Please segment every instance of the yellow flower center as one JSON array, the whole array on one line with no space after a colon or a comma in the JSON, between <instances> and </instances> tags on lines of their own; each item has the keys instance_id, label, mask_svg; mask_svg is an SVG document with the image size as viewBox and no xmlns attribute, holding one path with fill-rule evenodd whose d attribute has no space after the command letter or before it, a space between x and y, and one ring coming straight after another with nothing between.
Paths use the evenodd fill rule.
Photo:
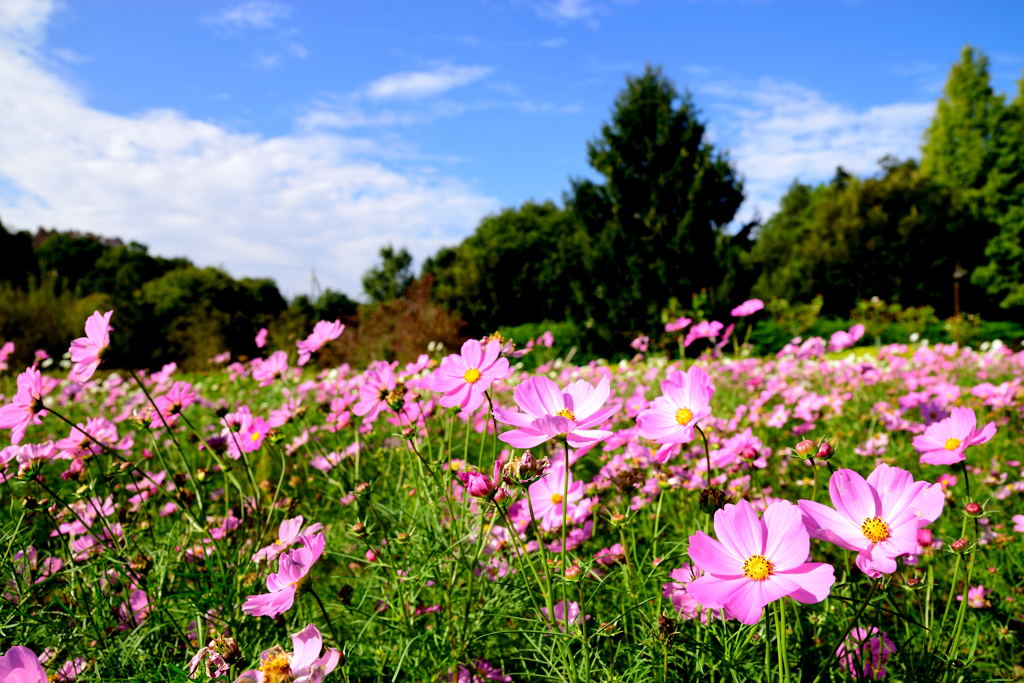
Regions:
<instances>
[{"instance_id":1,"label":"yellow flower center","mask_svg":"<svg viewBox=\"0 0 1024 683\"><path fill-rule=\"evenodd\" d=\"M961 440L954 438L950 438L945 441L944 447L946 450L953 451L957 449L961 444Z\"/></svg>"},{"instance_id":2,"label":"yellow flower center","mask_svg":"<svg viewBox=\"0 0 1024 683\"><path fill-rule=\"evenodd\" d=\"M290 659L287 653L281 650L279 646L275 646L274 651L260 666L259 670L265 674L265 683L287 683L294 680L291 674Z\"/></svg>"},{"instance_id":3,"label":"yellow flower center","mask_svg":"<svg viewBox=\"0 0 1024 683\"><path fill-rule=\"evenodd\" d=\"M774 565L766 558L762 555L753 555L744 562L742 569L745 576L755 581L765 581L774 571Z\"/></svg>"},{"instance_id":4,"label":"yellow flower center","mask_svg":"<svg viewBox=\"0 0 1024 683\"><path fill-rule=\"evenodd\" d=\"M563 408L563 409L557 412L555 416L560 416L574 421L577 420L573 412L567 408Z\"/></svg>"},{"instance_id":5,"label":"yellow flower center","mask_svg":"<svg viewBox=\"0 0 1024 683\"><path fill-rule=\"evenodd\" d=\"M253 432L250 437L251 441L254 442L259 441L261 437L261 433L257 432Z\"/></svg>"},{"instance_id":6,"label":"yellow flower center","mask_svg":"<svg viewBox=\"0 0 1024 683\"><path fill-rule=\"evenodd\" d=\"M465 371L463 378L467 383L472 384L479 380L481 376L480 370L476 368L470 368Z\"/></svg>"},{"instance_id":7,"label":"yellow flower center","mask_svg":"<svg viewBox=\"0 0 1024 683\"><path fill-rule=\"evenodd\" d=\"M685 425L689 423L692 419L693 415L692 411L684 407L676 411L675 418L679 425Z\"/></svg>"},{"instance_id":8,"label":"yellow flower center","mask_svg":"<svg viewBox=\"0 0 1024 683\"><path fill-rule=\"evenodd\" d=\"M563 502L563 496L558 493L553 493L550 498L552 504L557 505Z\"/></svg>"},{"instance_id":9,"label":"yellow flower center","mask_svg":"<svg viewBox=\"0 0 1024 683\"><path fill-rule=\"evenodd\" d=\"M880 542L890 538L890 530L888 525L881 518L877 517L868 518L863 521L861 528L863 535L869 540L873 542Z\"/></svg>"}]
</instances>

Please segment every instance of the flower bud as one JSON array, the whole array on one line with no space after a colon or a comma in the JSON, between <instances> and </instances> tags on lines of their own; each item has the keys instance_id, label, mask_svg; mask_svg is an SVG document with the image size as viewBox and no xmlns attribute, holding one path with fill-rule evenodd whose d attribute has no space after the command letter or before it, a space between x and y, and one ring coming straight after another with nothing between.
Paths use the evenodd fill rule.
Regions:
<instances>
[{"instance_id":1,"label":"flower bud","mask_svg":"<svg viewBox=\"0 0 1024 683\"><path fill-rule=\"evenodd\" d=\"M818 448L814 458L825 461L830 460L834 453L833 447L827 442L822 442Z\"/></svg>"},{"instance_id":2,"label":"flower bud","mask_svg":"<svg viewBox=\"0 0 1024 683\"><path fill-rule=\"evenodd\" d=\"M964 538L958 538L950 544L951 549L956 552L962 552L967 549L969 543L968 539Z\"/></svg>"},{"instance_id":3,"label":"flower bud","mask_svg":"<svg viewBox=\"0 0 1024 683\"><path fill-rule=\"evenodd\" d=\"M564 575L567 580L574 581L578 579L580 574L580 569L579 565L573 565L565 569Z\"/></svg>"},{"instance_id":4,"label":"flower bud","mask_svg":"<svg viewBox=\"0 0 1024 683\"><path fill-rule=\"evenodd\" d=\"M752 462L757 459L759 453L757 449L751 445L747 445L740 453L740 458L747 462Z\"/></svg>"},{"instance_id":5,"label":"flower bud","mask_svg":"<svg viewBox=\"0 0 1024 683\"><path fill-rule=\"evenodd\" d=\"M926 528L917 529L916 536L917 543L924 548L930 547L934 541L932 531Z\"/></svg>"},{"instance_id":6,"label":"flower bud","mask_svg":"<svg viewBox=\"0 0 1024 683\"><path fill-rule=\"evenodd\" d=\"M364 556L367 562L373 563L377 561L378 557L373 549L368 549Z\"/></svg>"},{"instance_id":7,"label":"flower bud","mask_svg":"<svg viewBox=\"0 0 1024 683\"><path fill-rule=\"evenodd\" d=\"M351 527L351 532L358 537L364 536L366 532L366 529L364 524L360 522L355 522Z\"/></svg>"},{"instance_id":8,"label":"flower bud","mask_svg":"<svg viewBox=\"0 0 1024 683\"><path fill-rule=\"evenodd\" d=\"M805 456L811 456L816 450L816 444L812 441L808 439L804 439L797 444L794 449L798 455Z\"/></svg>"},{"instance_id":9,"label":"flower bud","mask_svg":"<svg viewBox=\"0 0 1024 683\"><path fill-rule=\"evenodd\" d=\"M979 503L971 501L965 504L964 507L964 511L968 516L975 517L979 516L984 512L982 507Z\"/></svg>"}]
</instances>

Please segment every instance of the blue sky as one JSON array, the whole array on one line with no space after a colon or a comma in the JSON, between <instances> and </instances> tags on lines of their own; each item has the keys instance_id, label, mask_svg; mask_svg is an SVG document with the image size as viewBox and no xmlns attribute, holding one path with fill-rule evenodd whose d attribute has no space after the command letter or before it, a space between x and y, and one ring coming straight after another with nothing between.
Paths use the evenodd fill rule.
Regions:
<instances>
[{"instance_id":1,"label":"blue sky","mask_svg":"<svg viewBox=\"0 0 1024 683\"><path fill-rule=\"evenodd\" d=\"M739 217L770 216L790 182L825 180L839 164L859 174L871 173L882 155L915 156L949 68L967 43L989 55L995 89L1015 95L1024 64L1024 2L792 2L596 0L500 0L413 2L178 0L169 3L115 0L0 0L0 220L18 229L45 225L137 239L163 255L185 255L202 265L220 265L236 276L273 276L288 295L306 291L313 269L323 284L359 296L359 279L384 243L406 246L420 259L470 233L483 215L532 199L560 199L570 177L587 175L586 142L597 134L627 76L653 63L694 96L716 145L727 151L745 180L748 198Z\"/></svg>"}]
</instances>

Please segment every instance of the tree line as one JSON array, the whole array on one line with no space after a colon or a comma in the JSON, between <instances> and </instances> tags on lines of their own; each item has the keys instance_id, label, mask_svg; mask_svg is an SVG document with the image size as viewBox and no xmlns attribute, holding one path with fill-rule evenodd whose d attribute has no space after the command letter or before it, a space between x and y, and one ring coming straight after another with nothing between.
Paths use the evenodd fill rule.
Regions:
<instances>
[{"instance_id":1,"label":"tree line","mask_svg":"<svg viewBox=\"0 0 1024 683\"><path fill-rule=\"evenodd\" d=\"M742 179L726 151L714 148L693 98L653 66L627 80L599 134L586 145L587 158L600 180L573 178L560 201L528 202L484 218L472 235L426 260L417 276L408 250L387 246L363 279L365 304L332 289L286 301L271 279L233 278L219 268L199 268L186 259L152 256L144 245L75 232L9 232L0 223L0 340L15 340L24 363L36 348L58 354L92 310L116 308L118 333L109 362L141 368L174 360L199 365L225 349L242 356L255 354L254 332L264 326L283 344L303 334L319 319L342 319L350 327L327 360L408 357L433 340L455 345L462 336L480 336L502 327L548 322L571 326L586 352L603 355L625 350L636 335L654 335L678 315L719 316L750 295L783 303L773 311L805 303L821 314L845 318L860 302L874 298L909 307L929 307L944 318L965 311L991 318L1020 319L1024 309L1024 79L1012 101L992 89L987 57L968 46L952 69L923 142L920 160L883 158L875 175L858 178L839 167L831 180L816 184L792 183L776 214L764 222L733 223L744 196Z\"/></svg>"}]
</instances>

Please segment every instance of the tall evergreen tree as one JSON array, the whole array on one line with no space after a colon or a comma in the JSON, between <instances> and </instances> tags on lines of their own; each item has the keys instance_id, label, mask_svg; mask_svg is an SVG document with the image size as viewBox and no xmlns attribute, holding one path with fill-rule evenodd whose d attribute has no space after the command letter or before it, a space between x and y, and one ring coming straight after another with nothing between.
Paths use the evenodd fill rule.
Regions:
<instances>
[{"instance_id":1,"label":"tall evergreen tree","mask_svg":"<svg viewBox=\"0 0 1024 683\"><path fill-rule=\"evenodd\" d=\"M593 287L583 293L588 317L603 329L606 340L636 332L655 332L661 311L673 297L686 301L696 291L715 288L723 277L715 257L718 236L733 217L743 198L741 183L729 160L705 139L705 127L689 94L681 94L659 68L648 67L641 76L628 78L627 85L615 101L610 121L602 127L601 134L587 145L590 165L604 178L602 184L580 179L573 182L572 205L586 229L588 245L586 265Z\"/></svg>"}]
</instances>

